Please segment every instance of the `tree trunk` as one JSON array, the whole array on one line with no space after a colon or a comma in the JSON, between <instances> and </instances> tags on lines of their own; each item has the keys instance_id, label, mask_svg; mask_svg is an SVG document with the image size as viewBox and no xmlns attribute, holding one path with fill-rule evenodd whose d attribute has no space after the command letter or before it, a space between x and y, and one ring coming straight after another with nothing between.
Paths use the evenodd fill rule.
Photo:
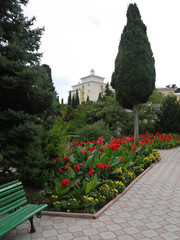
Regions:
<instances>
[{"instance_id":1,"label":"tree trunk","mask_svg":"<svg viewBox=\"0 0 180 240\"><path fill-rule=\"evenodd\" d=\"M138 113L138 103L134 103L133 106L134 121L134 139L139 138L139 128Z\"/></svg>"}]
</instances>

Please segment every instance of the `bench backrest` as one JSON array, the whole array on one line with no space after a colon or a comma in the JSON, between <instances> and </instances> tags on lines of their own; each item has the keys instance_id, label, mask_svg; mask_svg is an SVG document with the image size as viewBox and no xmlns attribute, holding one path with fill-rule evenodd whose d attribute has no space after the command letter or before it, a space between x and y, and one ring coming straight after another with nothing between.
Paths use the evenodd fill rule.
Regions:
<instances>
[{"instance_id":1,"label":"bench backrest","mask_svg":"<svg viewBox=\"0 0 180 240\"><path fill-rule=\"evenodd\" d=\"M0 186L0 216L12 211L21 206L25 203L27 202L27 200L25 196L25 192L23 188L23 186L21 182L17 180L1 185Z\"/></svg>"}]
</instances>

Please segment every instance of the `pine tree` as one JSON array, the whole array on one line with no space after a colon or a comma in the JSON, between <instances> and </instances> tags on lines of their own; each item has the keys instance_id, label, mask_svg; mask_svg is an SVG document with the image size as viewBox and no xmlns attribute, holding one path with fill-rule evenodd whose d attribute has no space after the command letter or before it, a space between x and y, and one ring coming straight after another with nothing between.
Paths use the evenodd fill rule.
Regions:
<instances>
[{"instance_id":1,"label":"pine tree","mask_svg":"<svg viewBox=\"0 0 180 240\"><path fill-rule=\"evenodd\" d=\"M112 75L111 85L115 89L116 93L116 99L124 108L133 109L134 115L134 137L137 138L139 137L138 117L138 104L147 102L149 97L152 93L155 86L155 70L153 54L151 48L147 35L146 31L146 27L141 19L140 13L136 4L129 4L127 12L127 23L125 27L122 34L119 46L119 50L115 62L115 69Z\"/></svg>"},{"instance_id":2,"label":"pine tree","mask_svg":"<svg viewBox=\"0 0 180 240\"><path fill-rule=\"evenodd\" d=\"M39 62L42 55L38 52L40 45L41 36L44 30L43 28L37 28L33 29L35 18L29 19L23 15L22 6L27 4L29 0L15 0L11 1L0 1L0 87L0 99L1 103L0 108L0 147L3 160L0 165L4 171L8 171L10 167L14 167L25 178L30 180L34 179L35 173L37 174L46 164L46 160L42 151L41 144L41 140L45 133L44 127L42 123L48 115L54 113L54 100L56 99L56 95L52 90L52 85L44 69L40 66Z\"/></svg>"}]
</instances>

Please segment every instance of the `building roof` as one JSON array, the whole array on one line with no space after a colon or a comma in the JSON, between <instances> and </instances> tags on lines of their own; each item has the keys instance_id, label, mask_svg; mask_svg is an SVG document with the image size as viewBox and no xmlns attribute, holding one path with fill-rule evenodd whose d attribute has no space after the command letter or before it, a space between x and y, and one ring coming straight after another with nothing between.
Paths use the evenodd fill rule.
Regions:
<instances>
[{"instance_id":1,"label":"building roof","mask_svg":"<svg viewBox=\"0 0 180 240\"><path fill-rule=\"evenodd\" d=\"M170 88L166 87L164 88L155 88L158 90L168 90L166 91L171 90L175 90L175 88Z\"/></svg>"},{"instance_id":2,"label":"building roof","mask_svg":"<svg viewBox=\"0 0 180 240\"><path fill-rule=\"evenodd\" d=\"M106 79L105 78L95 75L95 71L93 69L90 71L90 75L86 76L87 77L80 78L81 80L92 77L92 76L96 78L102 79Z\"/></svg>"},{"instance_id":3,"label":"building roof","mask_svg":"<svg viewBox=\"0 0 180 240\"><path fill-rule=\"evenodd\" d=\"M89 75L87 76L79 79L82 79L80 80L84 79L92 77L92 76L96 78L105 79L105 78L95 75Z\"/></svg>"},{"instance_id":4,"label":"building roof","mask_svg":"<svg viewBox=\"0 0 180 240\"><path fill-rule=\"evenodd\" d=\"M106 83L100 83L92 80L84 83L80 83L70 86L72 87L79 86L86 85L90 83L94 83L102 85L104 85L105 87Z\"/></svg>"}]
</instances>

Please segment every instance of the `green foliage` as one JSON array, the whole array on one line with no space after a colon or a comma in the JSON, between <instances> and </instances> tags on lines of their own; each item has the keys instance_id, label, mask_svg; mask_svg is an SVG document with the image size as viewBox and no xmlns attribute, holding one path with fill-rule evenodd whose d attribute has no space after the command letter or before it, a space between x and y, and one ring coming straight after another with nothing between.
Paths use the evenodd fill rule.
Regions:
<instances>
[{"instance_id":1,"label":"green foliage","mask_svg":"<svg viewBox=\"0 0 180 240\"><path fill-rule=\"evenodd\" d=\"M159 132L180 132L180 102L176 100L178 99L176 98L178 97L169 95L165 97L163 102L161 108L160 112L157 114L158 118L156 122L156 130Z\"/></svg>"},{"instance_id":2,"label":"green foliage","mask_svg":"<svg viewBox=\"0 0 180 240\"><path fill-rule=\"evenodd\" d=\"M164 98L162 93L160 92L155 88L153 91L152 95L150 95L148 102L152 103L153 104L162 104L163 100L163 98Z\"/></svg>"},{"instance_id":3,"label":"green foliage","mask_svg":"<svg viewBox=\"0 0 180 240\"><path fill-rule=\"evenodd\" d=\"M22 175L23 180L28 180L34 178L46 164L46 160L41 150L41 137L43 137L43 128L41 124L36 117L26 113L22 111L17 112L9 109L3 112L0 116L0 122L2 123L0 131L0 143L1 153L3 156L3 160L0 164L0 168L2 167L7 172L10 168L15 169Z\"/></svg>"},{"instance_id":4,"label":"green foliage","mask_svg":"<svg viewBox=\"0 0 180 240\"><path fill-rule=\"evenodd\" d=\"M155 86L155 71L153 54L148 39L146 31L146 27L142 21L139 11L136 4L129 4L127 12L127 24L124 28L121 38L119 49L115 62L115 69L112 75L111 85L115 89L117 101L125 108L132 109L134 103L145 103L148 99L152 92Z\"/></svg>"},{"instance_id":5,"label":"green foliage","mask_svg":"<svg viewBox=\"0 0 180 240\"><path fill-rule=\"evenodd\" d=\"M76 108L78 106L80 102L79 101L79 97L78 90L77 88L75 98L75 102Z\"/></svg>"},{"instance_id":6,"label":"green foliage","mask_svg":"<svg viewBox=\"0 0 180 240\"><path fill-rule=\"evenodd\" d=\"M67 147L67 143L70 141L70 137L68 136L67 135L67 130L68 126L67 126L66 122L64 122L62 118L58 117L57 117L54 124L50 129L46 138L43 143L45 145L44 152L47 157L52 160L52 159L56 158L59 154L65 152Z\"/></svg>"},{"instance_id":7,"label":"green foliage","mask_svg":"<svg viewBox=\"0 0 180 240\"><path fill-rule=\"evenodd\" d=\"M73 95L71 102L72 108L74 109L76 107L75 96Z\"/></svg>"},{"instance_id":8,"label":"green foliage","mask_svg":"<svg viewBox=\"0 0 180 240\"><path fill-rule=\"evenodd\" d=\"M100 121L92 125L85 126L77 130L77 134L79 135L79 139L82 141L92 141L98 139L100 137L104 136L105 139L110 139L112 135L112 133L109 129L104 123Z\"/></svg>"},{"instance_id":9,"label":"green foliage","mask_svg":"<svg viewBox=\"0 0 180 240\"><path fill-rule=\"evenodd\" d=\"M54 115L59 104L55 90L53 85L49 65L39 66L41 55L38 51L40 46L40 40L44 30L43 28L33 28L35 18L29 19L24 16L21 5L25 5L29 2L27 0L13 1L1 1L0 6L0 73L0 99L1 103L0 110L0 147L3 158L2 165L3 171L15 170L20 175L22 179L31 182L36 182L37 178L41 171L45 168L47 161L42 151L41 140L45 137L48 126L45 122L49 118L50 115Z\"/></svg>"},{"instance_id":10,"label":"green foliage","mask_svg":"<svg viewBox=\"0 0 180 240\"><path fill-rule=\"evenodd\" d=\"M112 137L117 135L117 129L121 130L119 134L132 134L131 130L133 125L132 120L132 114L127 113L123 108L119 106L118 102L115 100L115 96L113 95L111 96L107 96L106 101L102 102L102 101L91 103L93 102L84 103L78 106L73 113L74 117L71 118L71 124L70 129L78 135L79 129L80 131L79 126L81 126L81 128L86 128L87 125L92 125L100 121L105 123L104 124L111 132ZM71 114L72 116L72 111Z\"/></svg>"},{"instance_id":11,"label":"green foliage","mask_svg":"<svg viewBox=\"0 0 180 240\"><path fill-rule=\"evenodd\" d=\"M68 101L68 105L70 105L71 107L72 102L71 91L69 91Z\"/></svg>"},{"instance_id":12,"label":"green foliage","mask_svg":"<svg viewBox=\"0 0 180 240\"><path fill-rule=\"evenodd\" d=\"M112 96L112 94L113 94L111 90L110 91L109 83L107 83L105 87L104 94L102 97L102 100L105 101L108 96Z\"/></svg>"},{"instance_id":13,"label":"green foliage","mask_svg":"<svg viewBox=\"0 0 180 240\"><path fill-rule=\"evenodd\" d=\"M98 141L86 142L78 142L74 140L65 154L61 154L54 162L54 184L49 189L50 196L49 197L49 208L52 210L58 211L94 213L120 193L141 173L152 164L160 160L160 155L156 152L152 151L153 144L153 140L158 138L162 139L162 135L156 135L148 134L141 137L134 147L132 143L134 137L126 136L120 139L112 137L110 142L104 142L103 138L99 138ZM173 140L176 141L173 136L167 135L163 137ZM42 192L40 196L44 196Z\"/></svg>"},{"instance_id":14,"label":"green foliage","mask_svg":"<svg viewBox=\"0 0 180 240\"><path fill-rule=\"evenodd\" d=\"M68 101L68 105L72 106L73 110L74 109L79 105L79 99L78 90L77 88L75 95L74 93L72 97L71 91L69 91Z\"/></svg>"}]
</instances>

